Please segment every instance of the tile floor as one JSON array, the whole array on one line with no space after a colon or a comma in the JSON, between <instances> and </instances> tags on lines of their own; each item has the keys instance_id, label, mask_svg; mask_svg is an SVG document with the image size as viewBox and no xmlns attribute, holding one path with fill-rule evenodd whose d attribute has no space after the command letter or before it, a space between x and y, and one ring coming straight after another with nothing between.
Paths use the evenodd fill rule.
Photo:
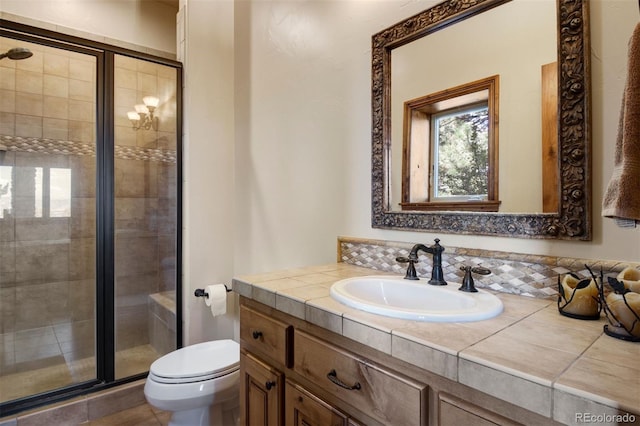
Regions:
<instances>
[{"instance_id":1,"label":"tile floor","mask_svg":"<svg viewBox=\"0 0 640 426\"><path fill-rule=\"evenodd\" d=\"M81 425L98 426L164 426L168 425L171 416L171 412L161 411L147 404L141 405L128 409L91 421L81 423Z\"/></svg>"}]
</instances>

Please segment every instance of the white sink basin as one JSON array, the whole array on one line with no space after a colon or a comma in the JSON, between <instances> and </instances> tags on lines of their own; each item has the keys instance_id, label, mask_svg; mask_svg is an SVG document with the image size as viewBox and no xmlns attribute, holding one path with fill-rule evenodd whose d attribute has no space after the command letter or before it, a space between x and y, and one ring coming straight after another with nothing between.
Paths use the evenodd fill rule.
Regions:
<instances>
[{"instance_id":1,"label":"white sink basin","mask_svg":"<svg viewBox=\"0 0 640 426\"><path fill-rule=\"evenodd\" d=\"M407 280L401 277L383 276L366 276L346 279L337 282L331 287L330 294L336 300L353 308L372 313L391 317L421 321L444 322L452 322L475 321L487 319L497 316L503 311L503 305L500 299L494 295L482 290L475 293L471 293L459 291L460 284L450 283L446 286L435 286L428 284L428 279L422 279L418 281Z\"/></svg>"}]
</instances>

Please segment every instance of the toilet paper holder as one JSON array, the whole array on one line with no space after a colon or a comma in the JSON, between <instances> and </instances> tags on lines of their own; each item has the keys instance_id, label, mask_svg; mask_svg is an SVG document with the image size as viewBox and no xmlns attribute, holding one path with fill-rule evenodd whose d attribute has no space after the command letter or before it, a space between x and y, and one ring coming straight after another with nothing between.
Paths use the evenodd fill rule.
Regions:
<instances>
[{"instance_id":1,"label":"toilet paper holder","mask_svg":"<svg viewBox=\"0 0 640 426\"><path fill-rule=\"evenodd\" d=\"M209 294L203 289L196 289L194 293L194 296L197 297L203 297L208 298L209 296ZM232 290L227 287L225 283L224 286L226 290L226 292L231 292Z\"/></svg>"}]
</instances>

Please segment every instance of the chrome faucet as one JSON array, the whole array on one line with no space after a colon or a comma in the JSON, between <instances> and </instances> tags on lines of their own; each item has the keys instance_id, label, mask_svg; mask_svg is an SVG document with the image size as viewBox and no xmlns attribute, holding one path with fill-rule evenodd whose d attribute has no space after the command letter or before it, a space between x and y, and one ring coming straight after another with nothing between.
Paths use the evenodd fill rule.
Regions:
<instances>
[{"instance_id":1,"label":"chrome faucet","mask_svg":"<svg viewBox=\"0 0 640 426\"><path fill-rule=\"evenodd\" d=\"M410 280L419 280L415 268L415 264L418 260L418 252L421 251L431 254L433 258L431 279L429 280L429 284L436 285L447 285L447 282L444 280L442 266L442 253L445 249L439 243L440 240L436 237L435 244L430 247L420 244L414 245L409 254L408 258L402 257L395 258L399 263L408 263L407 271L404 278Z\"/></svg>"}]
</instances>

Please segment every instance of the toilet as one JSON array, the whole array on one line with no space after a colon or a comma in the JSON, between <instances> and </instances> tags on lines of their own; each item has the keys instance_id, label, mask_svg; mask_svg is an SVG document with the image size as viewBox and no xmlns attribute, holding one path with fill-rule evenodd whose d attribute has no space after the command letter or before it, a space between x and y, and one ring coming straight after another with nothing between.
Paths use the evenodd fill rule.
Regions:
<instances>
[{"instance_id":1,"label":"toilet","mask_svg":"<svg viewBox=\"0 0 640 426\"><path fill-rule=\"evenodd\" d=\"M169 425L189 425L234 426L238 424L239 416L239 364L240 350L237 342L228 339L212 341L196 344L179 349L163 356L152 363L144 388L145 397L151 405L161 410L173 412Z\"/></svg>"}]
</instances>

